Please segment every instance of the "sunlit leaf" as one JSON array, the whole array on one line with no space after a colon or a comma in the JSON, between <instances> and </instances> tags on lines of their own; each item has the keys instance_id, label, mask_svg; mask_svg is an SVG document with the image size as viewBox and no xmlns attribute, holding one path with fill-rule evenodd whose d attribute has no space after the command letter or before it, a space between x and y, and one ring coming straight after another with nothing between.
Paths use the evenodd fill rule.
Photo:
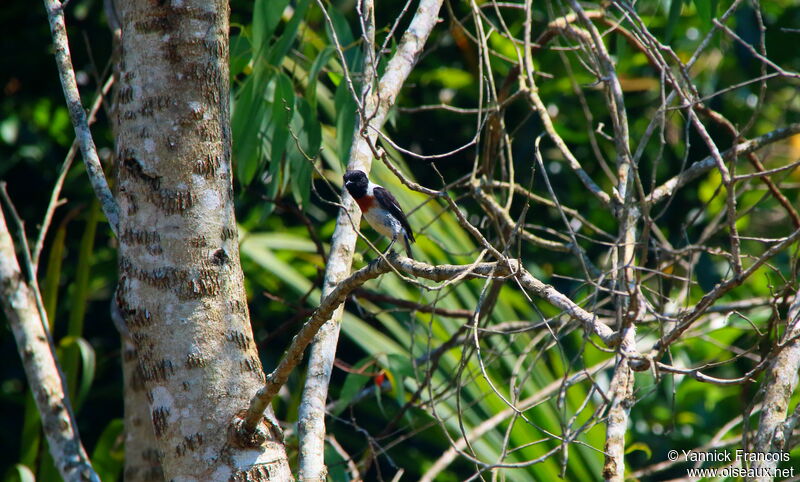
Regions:
<instances>
[{"instance_id":1,"label":"sunlit leaf","mask_svg":"<svg viewBox=\"0 0 800 482\"><path fill-rule=\"evenodd\" d=\"M60 342L60 346L64 353L73 353L77 350L80 358L81 366L79 384L74 399L73 405L76 409L80 407L89 391L94 380L96 369L96 357L94 349L84 338L70 336L63 338Z\"/></svg>"},{"instance_id":2,"label":"sunlit leaf","mask_svg":"<svg viewBox=\"0 0 800 482\"><path fill-rule=\"evenodd\" d=\"M312 108L316 108L317 83L318 84L317 80L320 70L326 66L334 51L334 49L330 46L328 46L320 52L309 70L308 83L305 95L308 102Z\"/></svg>"},{"instance_id":3,"label":"sunlit leaf","mask_svg":"<svg viewBox=\"0 0 800 482\"><path fill-rule=\"evenodd\" d=\"M439 67L421 75L421 81L424 83L437 83L447 88L458 89L468 86L474 82L473 76L470 73L460 69L447 67Z\"/></svg>"},{"instance_id":4,"label":"sunlit leaf","mask_svg":"<svg viewBox=\"0 0 800 482\"><path fill-rule=\"evenodd\" d=\"M665 42L669 42L672 38L674 34L677 24L681 14L683 4L683 0L671 0L668 14L667 23L664 36L665 38Z\"/></svg>"},{"instance_id":5,"label":"sunlit leaf","mask_svg":"<svg viewBox=\"0 0 800 482\"><path fill-rule=\"evenodd\" d=\"M289 131L289 123L292 118L295 101L294 89L291 79L283 73L279 73L275 79L273 95L271 99L270 117L266 123L267 132L265 142L265 154L269 160L269 175L266 194L268 198L275 198L280 188L286 182L281 177L281 168L284 163L283 158L287 148L287 144L290 140Z\"/></svg>"},{"instance_id":6,"label":"sunlit leaf","mask_svg":"<svg viewBox=\"0 0 800 482\"><path fill-rule=\"evenodd\" d=\"M374 361L370 358L365 358L354 365L351 372L347 376L339 394L339 399L335 402L334 406L330 411L331 414L338 415L351 404L356 395L360 392L371 379L369 376L358 373L358 371L368 364Z\"/></svg>"},{"instance_id":7,"label":"sunlit leaf","mask_svg":"<svg viewBox=\"0 0 800 482\"><path fill-rule=\"evenodd\" d=\"M270 51L269 59L269 63L275 66L279 66L283 58L288 52L295 40L299 26L308 8L310 0L299 0L294 10L292 17L286 25L280 37Z\"/></svg>"},{"instance_id":8,"label":"sunlit leaf","mask_svg":"<svg viewBox=\"0 0 800 482\"><path fill-rule=\"evenodd\" d=\"M245 186L249 185L259 168L261 160L261 121L265 112L263 95L252 76L239 90L234 100L232 115L233 153L238 181Z\"/></svg>"},{"instance_id":9,"label":"sunlit leaf","mask_svg":"<svg viewBox=\"0 0 800 482\"><path fill-rule=\"evenodd\" d=\"M288 159L290 166L292 190L297 203L302 206L306 206L310 197L313 168L313 163L318 153L321 142L321 131L320 124L310 106L303 98L297 98L295 111L290 126L291 134L287 148Z\"/></svg>"},{"instance_id":10,"label":"sunlit leaf","mask_svg":"<svg viewBox=\"0 0 800 482\"><path fill-rule=\"evenodd\" d=\"M245 68L250 62L252 55L252 47L247 36L240 34L233 34L230 39L230 74L231 78L234 78L245 70Z\"/></svg>"},{"instance_id":11,"label":"sunlit leaf","mask_svg":"<svg viewBox=\"0 0 800 482\"><path fill-rule=\"evenodd\" d=\"M645 443L641 442L637 442L630 444L626 447L625 454L629 454L636 451L641 451L645 453L648 460L652 458L652 451L649 446Z\"/></svg>"},{"instance_id":12,"label":"sunlit leaf","mask_svg":"<svg viewBox=\"0 0 800 482\"><path fill-rule=\"evenodd\" d=\"M6 481L11 482L36 482L36 478L34 473L28 466L21 464L16 464L10 468L5 478Z\"/></svg>"},{"instance_id":13,"label":"sunlit leaf","mask_svg":"<svg viewBox=\"0 0 800 482\"><path fill-rule=\"evenodd\" d=\"M117 418L108 423L99 438L92 453L91 460L92 464L101 480L105 482L112 482L120 479L122 472L125 458L124 447L124 419Z\"/></svg>"},{"instance_id":14,"label":"sunlit leaf","mask_svg":"<svg viewBox=\"0 0 800 482\"><path fill-rule=\"evenodd\" d=\"M83 338L85 316L89 295L89 284L97 226L101 216L99 202L94 200L88 210L86 225L81 240L77 263L77 268L74 281L71 287L70 308L66 340L79 339ZM77 398L73 406L77 412L81 405L82 397L88 389L94 377L94 350L84 341L85 345L62 341L64 355L63 362L63 368L66 375L70 395ZM79 360L82 365L81 378L78 377L78 366Z\"/></svg>"},{"instance_id":15,"label":"sunlit leaf","mask_svg":"<svg viewBox=\"0 0 800 482\"><path fill-rule=\"evenodd\" d=\"M335 98L336 122L336 137L339 157L344 165L347 162L354 131L355 133L356 111L357 105L351 94L350 90L346 82L342 81L336 89Z\"/></svg>"},{"instance_id":16,"label":"sunlit leaf","mask_svg":"<svg viewBox=\"0 0 800 482\"><path fill-rule=\"evenodd\" d=\"M281 19L281 15L288 4L290 0L255 0L253 10L253 22L252 26L253 42L258 55L264 55L267 49L267 45L271 38Z\"/></svg>"}]
</instances>

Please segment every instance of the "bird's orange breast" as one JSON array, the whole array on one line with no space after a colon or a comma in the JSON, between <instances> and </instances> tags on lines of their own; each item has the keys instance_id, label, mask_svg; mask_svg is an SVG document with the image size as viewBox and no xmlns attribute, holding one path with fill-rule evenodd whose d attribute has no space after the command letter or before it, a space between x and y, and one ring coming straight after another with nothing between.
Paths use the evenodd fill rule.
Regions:
<instances>
[{"instance_id":1,"label":"bird's orange breast","mask_svg":"<svg viewBox=\"0 0 800 482\"><path fill-rule=\"evenodd\" d=\"M372 208L375 202L375 198L373 196L365 195L360 198L356 199L356 201L360 208L362 212L365 212L371 208Z\"/></svg>"}]
</instances>

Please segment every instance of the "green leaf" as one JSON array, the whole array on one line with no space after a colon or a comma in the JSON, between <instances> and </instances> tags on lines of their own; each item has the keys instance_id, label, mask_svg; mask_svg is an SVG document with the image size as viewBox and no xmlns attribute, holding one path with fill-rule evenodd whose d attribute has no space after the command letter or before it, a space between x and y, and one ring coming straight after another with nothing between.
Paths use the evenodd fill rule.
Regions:
<instances>
[{"instance_id":1,"label":"green leaf","mask_svg":"<svg viewBox=\"0 0 800 482\"><path fill-rule=\"evenodd\" d=\"M63 258L64 258L65 242L67 222L65 222L60 225L50 246L47 268L43 284L42 295L45 311L47 315L51 331L53 329L56 316L56 312L58 296L58 289L60 284Z\"/></svg>"},{"instance_id":2,"label":"green leaf","mask_svg":"<svg viewBox=\"0 0 800 482\"><path fill-rule=\"evenodd\" d=\"M248 38L244 35L239 34L235 34L230 36L230 78L232 79L244 71L250 61L252 54L252 47Z\"/></svg>"},{"instance_id":3,"label":"green leaf","mask_svg":"<svg viewBox=\"0 0 800 482\"><path fill-rule=\"evenodd\" d=\"M281 168L284 164L283 159L289 137L289 124L294 109L295 95L291 79L283 73L278 73L270 84L269 89L269 95L270 109L265 117L266 131L263 148L269 163L269 175L267 179L266 197L271 198L277 197L281 186ZM269 203L266 212L262 214L267 217L274 208L274 204Z\"/></svg>"},{"instance_id":4,"label":"green leaf","mask_svg":"<svg viewBox=\"0 0 800 482\"><path fill-rule=\"evenodd\" d=\"M333 84L336 87L338 87L343 79L344 79L343 75L335 72L329 71L327 74L329 79Z\"/></svg>"},{"instance_id":5,"label":"green leaf","mask_svg":"<svg viewBox=\"0 0 800 482\"><path fill-rule=\"evenodd\" d=\"M51 116L51 100L46 98L42 98L38 100L33 108L32 119L35 126L40 129L47 129Z\"/></svg>"},{"instance_id":6,"label":"green leaf","mask_svg":"<svg viewBox=\"0 0 800 482\"><path fill-rule=\"evenodd\" d=\"M473 75L468 72L460 69L448 67L440 67L424 73L420 77L421 82L425 84L433 83L437 83L447 88L456 89L461 89L472 84L474 81Z\"/></svg>"},{"instance_id":7,"label":"green leaf","mask_svg":"<svg viewBox=\"0 0 800 482\"><path fill-rule=\"evenodd\" d=\"M415 378L414 371L409 357L404 355L396 354L387 354L387 367L392 373L394 380L392 387L396 401L400 407L406 402L404 378Z\"/></svg>"},{"instance_id":8,"label":"green leaf","mask_svg":"<svg viewBox=\"0 0 800 482\"><path fill-rule=\"evenodd\" d=\"M291 19L287 24L280 37L271 50L269 54L269 63L275 66L279 66L291 47L297 35L298 28L301 23L308 8L310 0L300 0L294 10L294 13Z\"/></svg>"},{"instance_id":9,"label":"green leaf","mask_svg":"<svg viewBox=\"0 0 800 482\"><path fill-rule=\"evenodd\" d=\"M57 142L63 146L67 146L71 144L73 138L71 121L67 109L64 107L59 106L54 111L49 121L48 130L50 134Z\"/></svg>"},{"instance_id":10,"label":"green leaf","mask_svg":"<svg viewBox=\"0 0 800 482\"><path fill-rule=\"evenodd\" d=\"M326 46L326 48L321 51L313 63L309 72L305 96L312 108L316 108L317 78L321 70L328 62L334 50L332 46Z\"/></svg>"},{"instance_id":11,"label":"green leaf","mask_svg":"<svg viewBox=\"0 0 800 482\"><path fill-rule=\"evenodd\" d=\"M38 409L32 395L32 391L28 390L25 397L25 403L22 433L20 443L20 454L19 461L23 464L29 467L35 467L41 443L41 422Z\"/></svg>"},{"instance_id":12,"label":"green leaf","mask_svg":"<svg viewBox=\"0 0 800 482\"><path fill-rule=\"evenodd\" d=\"M296 202L301 206L306 207L310 198L311 186L314 160L318 154L321 143L321 126L308 102L302 98L297 98L295 111L290 124L290 129L292 133L287 146L287 157L291 178L292 191Z\"/></svg>"},{"instance_id":13,"label":"green leaf","mask_svg":"<svg viewBox=\"0 0 800 482\"><path fill-rule=\"evenodd\" d=\"M48 444L46 442L46 438L44 438L45 442L41 448L39 460L39 468L37 472L37 480L41 482L59 482L62 480L50 453Z\"/></svg>"},{"instance_id":14,"label":"green leaf","mask_svg":"<svg viewBox=\"0 0 800 482\"><path fill-rule=\"evenodd\" d=\"M120 418L112 420L105 428L99 438L92 453L91 462L101 480L105 482L113 482L120 479L124 463L124 421Z\"/></svg>"},{"instance_id":15,"label":"green leaf","mask_svg":"<svg viewBox=\"0 0 800 482\"><path fill-rule=\"evenodd\" d=\"M683 4L683 0L671 0L669 9L668 14L667 22L664 36L665 42L669 42L672 38L674 34L675 28L679 20L682 9Z\"/></svg>"},{"instance_id":16,"label":"green leaf","mask_svg":"<svg viewBox=\"0 0 800 482\"><path fill-rule=\"evenodd\" d=\"M256 54L260 56L266 53L268 44L270 41L275 30L280 22L282 14L290 0L256 0L254 4L252 30L254 46L258 49Z\"/></svg>"},{"instance_id":17,"label":"green leaf","mask_svg":"<svg viewBox=\"0 0 800 482\"><path fill-rule=\"evenodd\" d=\"M489 37L489 45L503 55L507 57L516 59L518 54L517 48L514 42L513 42L497 31L493 31Z\"/></svg>"},{"instance_id":18,"label":"green leaf","mask_svg":"<svg viewBox=\"0 0 800 482\"><path fill-rule=\"evenodd\" d=\"M231 125L233 137L233 153L236 164L237 177L244 187L249 185L259 168L261 163L260 132L265 109L264 99L255 80L255 76L251 76L239 90L238 94L234 99Z\"/></svg>"},{"instance_id":19,"label":"green leaf","mask_svg":"<svg viewBox=\"0 0 800 482\"><path fill-rule=\"evenodd\" d=\"M347 462L339 452L331 444L326 442L324 448L324 460L326 461L327 469L327 480L332 480L337 481L348 482L352 480L348 471L347 470Z\"/></svg>"},{"instance_id":20,"label":"green leaf","mask_svg":"<svg viewBox=\"0 0 800 482\"><path fill-rule=\"evenodd\" d=\"M652 458L652 451L646 443L642 442L636 442L631 444L626 447L625 454L629 454L635 451L641 451L645 452L648 460Z\"/></svg>"},{"instance_id":21,"label":"green leaf","mask_svg":"<svg viewBox=\"0 0 800 482\"><path fill-rule=\"evenodd\" d=\"M696 6L698 16L700 19L705 29L708 30L712 27L712 20L716 12L717 0L694 0L695 8Z\"/></svg>"},{"instance_id":22,"label":"green leaf","mask_svg":"<svg viewBox=\"0 0 800 482\"><path fill-rule=\"evenodd\" d=\"M347 66L351 73L361 71L361 65L363 58L363 53L362 49L358 48L348 22L344 15L337 9L332 6L327 10L333 25L333 32L330 28L330 25L326 22L325 27L328 38L333 47L337 47L333 34L334 30L339 43L343 50L345 59ZM334 77L343 73L340 71L333 74ZM336 80L332 78L332 80L337 87L339 86Z\"/></svg>"},{"instance_id":23,"label":"green leaf","mask_svg":"<svg viewBox=\"0 0 800 482\"><path fill-rule=\"evenodd\" d=\"M331 411L334 416L338 416L346 408L351 404L353 400L361 391L371 378L367 375L351 372L347 376L340 392L339 398L335 403ZM373 361L372 357L368 357L361 360L353 367L355 371L358 371L369 363Z\"/></svg>"},{"instance_id":24,"label":"green leaf","mask_svg":"<svg viewBox=\"0 0 800 482\"><path fill-rule=\"evenodd\" d=\"M328 9L327 13L331 20L330 24L325 21L325 28L327 36L331 45L336 46L336 41L330 27L333 25L333 29L342 48L346 48L354 43L354 37L346 18L344 16L338 9L331 5Z\"/></svg>"},{"instance_id":25,"label":"green leaf","mask_svg":"<svg viewBox=\"0 0 800 482\"><path fill-rule=\"evenodd\" d=\"M80 375L80 383L73 398L74 401L73 406L77 408L81 406L93 383L96 371L96 357L94 349L88 341L81 337L67 336L60 341L60 346L65 354L77 351L80 356L81 366Z\"/></svg>"},{"instance_id":26,"label":"green leaf","mask_svg":"<svg viewBox=\"0 0 800 482\"><path fill-rule=\"evenodd\" d=\"M71 304L67 332L67 338L79 338L83 336L84 321L89 295L89 278L91 269L97 225L101 216L99 204L95 199L88 210L88 217L80 245L80 250L78 255L77 268L70 298ZM68 345L63 345L64 341L61 346L65 346L63 364L70 396L75 398L78 393L78 358L83 359L84 353ZM80 399L73 398L76 414L80 406Z\"/></svg>"},{"instance_id":27,"label":"green leaf","mask_svg":"<svg viewBox=\"0 0 800 482\"><path fill-rule=\"evenodd\" d=\"M264 249L311 253L316 252L315 244L309 238L288 232L282 231L272 231L270 232L249 232L247 235L247 241L249 245L256 246Z\"/></svg>"},{"instance_id":28,"label":"green leaf","mask_svg":"<svg viewBox=\"0 0 800 482\"><path fill-rule=\"evenodd\" d=\"M256 239L251 242L251 239L243 230L240 238L242 241L240 246L241 254L257 264L272 276L288 286L296 293L303 294L311 288L311 282L289 264L280 258L262 242L260 242Z\"/></svg>"},{"instance_id":29,"label":"green leaf","mask_svg":"<svg viewBox=\"0 0 800 482\"><path fill-rule=\"evenodd\" d=\"M21 464L16 464L10 468L6 475L5 480L10 482L14 481L23 482L36 482L36 478L34 473L28 466Z\"/></svg>"},{"instance_id":30,"label":"green leaf","mask_svg":"<svg viewBox=\"0 0 800 482\"><path fill-rule=\"evenodd\" d=\"M335 97L336 125L336 138L339 157L343 165L347 164L353 136L355 131L356 113L357 105L351 94L350 90L346 82L342 80L336 90Z\"/></svg>"},{"instance_id":31,"label":"green leaf","mask_svg":"<svg viewBox=\"0 0 800 482\"><path fill-rule=\"evenodd\" d=\"M283 73L279 73L276 77L276 82L273 97L271 100L271 114L267 136L270 142L268 154L270 162L270 171L272 172L273 166L280 162L286 150L287 143L289 140L289 123L293 116L295 101L295 95L293 85L291 79Z\"/></svg>"}]
</instances>

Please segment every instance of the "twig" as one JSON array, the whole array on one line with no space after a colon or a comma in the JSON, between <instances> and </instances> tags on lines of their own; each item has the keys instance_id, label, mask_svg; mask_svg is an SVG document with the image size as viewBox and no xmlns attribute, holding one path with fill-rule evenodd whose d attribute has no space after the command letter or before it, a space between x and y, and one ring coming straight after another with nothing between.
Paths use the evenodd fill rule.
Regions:
<instances>
[{"instance_id":1,"label":"twig","mask_svg":"<svg viewBox=\"0 0 800 482\"><path fill-rule=\"evenodd\" d=\"M455 318L469 318L473 316L473 311L464 309L453 309L441 308L427 304L423 304L402 299L386 295L371 292L364 289L356 289L353 294L356 297L369 300L375 302L385 302L403 308L422 313L428 313L440 316Z\"/></svg>"},{"instance_id":2,"label":"twig","mask_svg":"<svg viewBox=\"0 0 800 482\"><path fill-rule=\"evenodd\" d=\"M357 467L353 459L339 443L333 435L328 435L326 438L327 443L331 445L333 448L345 462L350 476L350 479L356 481L363 480Z\"/></svg>"},{"instance_id":3,"label":"twig","mask_svg":"<svg viewBox=\"0 0 800 482\"><path fill-rule=\"evenodd\" d=\"M749 43L744 40L726 25L722 24L718 19L713 19L713 23L741 45L752 55L760 61L774 69L784 77L797 79L800 78L800 73L792 72L787 71L766 57L762 55L757 51Z\"/></svg>"},{"instance_id":4,"label":"twig","mask_svg":"<svg viewBox=\"0 0 800 482\"><path fill-rule=\"evenodd\" d=\"M334 311L339 310L347 296L366 282L394 269L433 281L447 281L455 278L468 279L492 276L515 276L524 287L583 324L587 333L596 335L609 347L615 346L618 342L616 333L606 325L599 322L594 315L588 313L550 285L543 283L519 266L515 260L507 260L503 262L491 262L468 265L429 265L409 258L399 257L393 253L386 257L378 258L336 285L333 291L323 297L319 306L293 339L278 365L267 377L265 384L254 396L246 415L238 423L237 430L245 440L255 431L265 409L286 381L289 375L301 360L306 347L310 344L319 329L330 317Z\"/></svg>"},{"instance_id":5,"label":"twig","mask_svg":"<svg viewBox=\"0 0 800 482\"><path fill-rule=\"evenodd\" d=\"M46 320L47 316L36 276L36 268L31 259L28 241L24 223L19 215L8 194L5 180L0 182L0 197L8 210L11 214L15 225L19 233L19 241L21 245L21 251L26 274L27 282L31 288L39 315L42 320ZM50 327L49 323L45 323L43 328L49 337L50 335Z\"/></svg>"},{"instance_id":6,"label":"twig","mask_svg":"<svg viewBox=\"0 0 800 482\"><path fill-rule=\"evenodd\" d=\"M758 177L767 187L771 194L784 208L791 218L795 228L800 228L800 216L791 204L791 203L772 180L766 175L775 173L791 167L792 162L789 166L784 166L780 168L766 171L764 166L758 158L753 152L749 152L744 155L757 171L755 174L739 175L734 175L731 180L734 182L752 177ZM698 109L703 112L716 122L724 127L733 138L735 143L743 142L745 140L741 135L737 128L726 118L714 110L703 105L699 105Z\"/></svg>"},{"instance_id":7,"label":"twig","mask_svg":"<svg viewBox=\"0 0 800 482\"><path fill-rule=\"evenodd\" d=\"M712 156L709 156L692 164L684 171L665 182L648 195L648 202L656 203L671 195L678 189L691 182L717 165ZM783 128L777 129L761 136L739 144L732 148L720 154L724 157L733 157L753 152L765 146L785 139L800 132L800 123L793 123Z\"/></svg>"},{"instance_id":8,"label":"twig","mask_svg":"<svg viewBox=\"0 0 800 482\"><path fill-rule=\"evenodd\" d=\"M420 478L420 482L432 482L459 454L464 455L463 450L466 446L468 440L476 440L496 427L517 412L509 407L487 419L475 427L467 434L453 443L449 447ZM568 387L594 375L607 367L608 361L603 361L570 377L566 380L558 379L537 391L537 393L519 402L518 407L522 410L527 410L543 402L565 386Z\"/></svg>"},{"instance_id":9,"label":"twig","mask_svg":"<svg viewBox=\"0 0 800 482\"><path fill-rule=\"evenodd\" d=\"M497 219L509 230L518 224L511 218L510 214L491 197L479 189L473 191L476 198L485 208L487 213L491 213ZM554 251L563 253L570 252L570 247L563 243L542 238L531 233L521 228L519 232L520 237L533 245Z\"/></svg>"},{"instance_id":10,"label":"twig","mask_svg":"<svg viewBox=\"0 0 800 482\"><path fill-rule=\"evenodd\" d=\"M53 217L55 210L60 204L59 200L61 189L79 147L79 140L77 137L73 142L61 167L53 189L52 189L50 198L40 229L39 234L32 253L32 260L34 268L38 269L40 256L42 251L45 238ZM96 113L103 104L104 100L113 84L114 80L114 76L109 76L91 107L88 116L88 124L94 123Z\"/></svg>"},{"instance_id":11,"label":"twig","mask_svg":"<svg viewBox=\"0 0 800 482\"><path fill-rule=\"evenodd\" d=\"M568 164L588 190L605 206L612 206L613 202L611 197L599 187L583 168L578 160L574 155L561 137L557 132L547 111L546 107L542 101L538 93L538 88L534 85L528 91L528 99L538 114L550 138L568 162Z\"/></svg>"},{"instance_id":12,"label":"twig","mask_svg":"<svg viewBox=\"0 0 800 482\"><path fill-rule=\"evenodd\" d=\"M119 220L118 207L105 177L97 152L88 123L86 113L81 102L70 54L62 4L57 0L44 0L55 48L55 57L64 94L71 119L90 181L113 233L117 235Z\"/></svg>"},{"instance_id":13,"label":"twig","mask_svg":"<svg viewBox=\"0 0 800 482\"><path fill-rule=\"evenodd\" d=\"M764 263L800 238L800 229L798 229L768 249L746 270L726 281L717 285L713 290L707 293L690 309L680 315L680 323L667 333L654 345L652 355L661 355L668 346L677 339L717 300L732 289L741 284L761 267Z\"/></svg>"},{"instance_id":14,"label":"twig","mask_svg":"<svg viewBox=\"0 0 800 482\"><path fill-rule=\"evenodd\" d=\"M497 188L512 189L517 193L537 203L562 211L568 215L580 221L580 224L605 237L611 238L611 235L595 225L576 210L562 205L544 197L538 195L526 189L522 186L518 184L511 184L506 182L494 181L487 181L486 185L490 187Z\"/></svg>"}]
</instances>

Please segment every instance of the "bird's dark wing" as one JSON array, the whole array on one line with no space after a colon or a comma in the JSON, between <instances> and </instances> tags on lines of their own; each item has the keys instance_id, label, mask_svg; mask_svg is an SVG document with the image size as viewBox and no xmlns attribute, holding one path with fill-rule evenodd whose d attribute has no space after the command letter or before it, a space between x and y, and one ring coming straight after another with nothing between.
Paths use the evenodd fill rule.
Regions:
<instances>
[{"instance_id":1,"label":"bird's dark wing","mask_svg":"<svg viewBox=\"0 0 800 482\"><path fill-rule=\"evenodd\" d=\"M389 191L382 187L376 186L373 190L373 194L379 205L398 219L405 230L408 237L411 242L415 241L412 231L405 215L396 199Z\"/></svg>"}]
</instances>

